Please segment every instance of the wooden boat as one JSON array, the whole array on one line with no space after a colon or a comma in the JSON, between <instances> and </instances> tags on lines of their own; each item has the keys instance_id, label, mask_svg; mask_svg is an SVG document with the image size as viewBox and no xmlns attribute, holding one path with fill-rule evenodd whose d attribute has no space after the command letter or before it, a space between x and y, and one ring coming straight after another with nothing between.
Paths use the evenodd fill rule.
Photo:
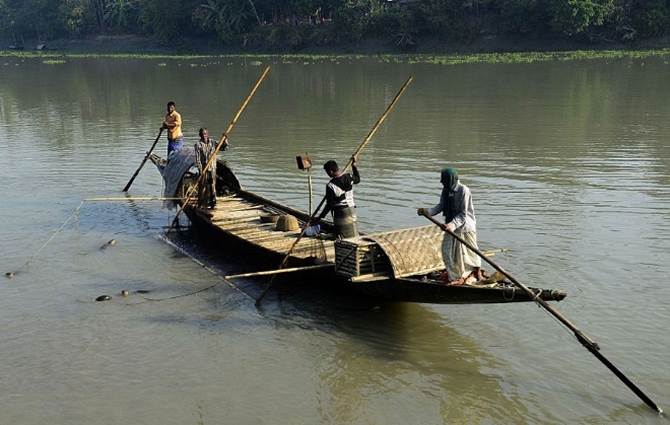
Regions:
<instances>
[{"instance_id":1,"label":"wooden boat","mask_svg":"<svg viewBox=\"0 0 670 425\"><path fill-rule=\"evenodd\" d=\"M439 280L439 271L445 269L441 257L441 241L445 234L435 225L363 235L355 238L332 240L333 224L324 221L317 235L299 237L303 227L310 217L308 213L284 205L243 189L235 175L225 161L218 158L217 163L217 202L214 208L198 208L194 199L183 205L183 201L167 207L181 207L198 234L221 249L227 255L246 254L268 270L276 270L290 252L284 268L300 274L302 278L318 282L347 285L360 293L383 301L446 304L462 304L528 302L537 297L547 301L561 301L566 295L564 291L532 288L533 297L513 283L495 274L486 280L453 287ZM164 196L185 199L198 177L192 148L185 147L171 155L169 163L153 153L150 158L166 181ZM292 218L292 226L279 227L282 218Z\"/></svg>"}]
</instances>

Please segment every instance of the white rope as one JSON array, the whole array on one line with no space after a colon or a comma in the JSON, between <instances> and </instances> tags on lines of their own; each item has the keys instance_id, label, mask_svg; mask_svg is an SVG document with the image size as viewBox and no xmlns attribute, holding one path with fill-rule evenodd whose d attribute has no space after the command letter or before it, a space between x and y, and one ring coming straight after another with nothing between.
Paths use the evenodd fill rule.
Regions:
<instances>
[{"instance_id":1,"label":"white rope","mask_svg":"<svg viewBox=\"0 0 670 425\"><path fill-rule=\"evenodd\" d=\"M70 221L78 212L84 203L85 200L82 200L78 207L74 211L68 218L54 234L37 250L37 252L30 257L29 260L20 267L15 274L19 272L25 268L55 237ZM12 277L13 274L10 272L5 274L8 277Z\"/></svg>"},{"instance_id":2,"label":"white rope","mask_svg":"<svg viewBox=\"0 0 670 425\"><path fill-rule=\"evenodd\" d=\"M503 299L507 301L511 301L514 299L515 295L516 287L513 285L504 285L504 282L503 284ZM506 294L507 289L511 289L511 297L508 298L508 296Z\"/></svg>"},{"instance_id":3,"label":"white rope","mask_svg":"<svg viewBox=\"0 0 670 425\"><path fill-rule=\"evenodd\" d=\"M125 201L123 202L132 201L156 201L177 200L181 200L182 198L151 197L110 197L106 198L100 197L84 198L74 211L60 227L16 272L8 272L4 275L9 278L13 277L16 274L25 269L34 258L51 242L78 213L86 201L87 202L114 202Z\"/></svg>"}]
</instances>

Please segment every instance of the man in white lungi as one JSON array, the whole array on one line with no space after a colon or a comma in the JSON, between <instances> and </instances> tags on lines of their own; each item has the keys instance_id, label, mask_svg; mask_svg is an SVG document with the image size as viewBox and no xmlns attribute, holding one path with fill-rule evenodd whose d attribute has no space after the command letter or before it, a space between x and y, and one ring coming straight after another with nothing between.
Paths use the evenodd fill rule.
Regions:
<instances>
[{"instance_id":1,"label":"man in white lungi","mask_svg":"<svg viewBox=\"0 0 670 425\"><path fill-rule=\"evenodd\" d=\"M456 169L447 167L441 170L441 181L443 188L439 203L430 209L420 208L416 211L420 215L433 216L443 212L445 222L440 226L445 230L451 230L469 244L478 249L476 238L476 222L471 193L468 187L460 183ZM460 285L470 280L482 280L481 259L477 254L462 244L446 232L442 246L442 253L448 277L442 279L446 281L451 285Z\"/></svg>"}]
</instances>

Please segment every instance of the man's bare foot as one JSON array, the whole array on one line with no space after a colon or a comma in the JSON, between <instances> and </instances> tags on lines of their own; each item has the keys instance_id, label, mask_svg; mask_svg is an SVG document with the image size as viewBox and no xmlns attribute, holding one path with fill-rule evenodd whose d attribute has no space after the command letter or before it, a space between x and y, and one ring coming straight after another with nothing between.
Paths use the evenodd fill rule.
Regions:
<instances>
[{"instance_id":1,"label":"man's bare foot","mask_svg":"<svg viewBox=\"0 0 670 425\"><path fill-rule=\"evenodd\" d=\"M460 279L452 281L447 284L450 286L459 286L464 284L466 279L464 278L460 278Z\"/></svg>"}]
</instances>

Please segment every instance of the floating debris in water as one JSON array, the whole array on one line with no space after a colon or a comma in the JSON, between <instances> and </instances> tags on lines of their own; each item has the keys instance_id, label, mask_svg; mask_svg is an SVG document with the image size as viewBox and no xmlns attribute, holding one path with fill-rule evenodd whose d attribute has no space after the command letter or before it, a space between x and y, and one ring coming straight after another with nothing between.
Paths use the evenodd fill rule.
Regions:
<instances>
[{"instance_id":1,"label":"floating debris in water","mask_svg":"<svg viewBox=\"0 0 670 425\"><path fill-rule=\"evenodd\" d=\"M129 291L125 290L122 290L121 293L122 297L123 295L124 297L129 295Z\"/></svg>"},{"instance_id":2,"label":"floating debris in water","mask_svg":"<svg viewBox=\"0 0 670 425\"><path fill-rule=\"evenodd\" d=\"M11 278L15 275L11 272L8 272L4 275L8 278Z\"/></svg>"},{"instance_id":3,"label":"floating debris in water","mask_svg":"<svg viewBox=\"0 0 670 425\"><path fill-rule=\"evenodd\" d=\"M109 241L104 244L100 247L100 250L103 250L110 246L111 246L115 245L116 241L115 239L110 239Z\"/></svg>"},{"instance_id":4,"label":"floating debris in water","mask_svg":"<svg viewBox=\"0 0 670 425\"><path fill-rule=\"evenodd\" d=\"M107 301L112 299L113 298L109 295L101 295L96 298L96 301Z\"/></svg>"},{"instance_id":5,"label":"floating debris in water","mask_svg":"<svg viewBox=\"0 0 670 425\"><path fill-rule=\"evenodd\" d=\"M147 294L151 291L147 290L137 290L136 292L139 294Z\"/></svg>"}]
</instances>

